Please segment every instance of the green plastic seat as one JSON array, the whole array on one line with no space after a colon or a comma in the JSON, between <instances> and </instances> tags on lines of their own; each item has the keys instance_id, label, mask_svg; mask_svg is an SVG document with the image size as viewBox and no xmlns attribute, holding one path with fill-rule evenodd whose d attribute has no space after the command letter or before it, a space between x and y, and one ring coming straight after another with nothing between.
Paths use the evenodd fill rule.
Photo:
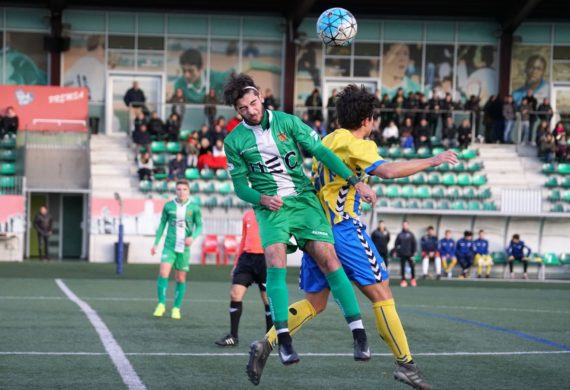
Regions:
<instances>
[{"instance_id":1,"label":"green plastic seat","mask_svg":"<svg viewBox=\"0 0 570 390\"><path fill-rule=\"evenodd\" d=\"M152 189L152 182L147 180L143 180L139 182L139 190L142 192L150 192Z\"/></svg>"},{"instance_id":2,"label":"green plastic seat","mask_svg":"<svg viewBox=\"0 0 570 390\"><path fill-rule=\"evenodd\" d=\"M432 154L430 149L426 147L419 147L416 154L418 158L426 158L431 157Z\"/></svg>"},{"instance_id":3,"label":"green plastic seat","mask_svg":"<svg viewBox=\"0 0 570 390\"><path fill-rule=\"evenodd\" d=\"M449 163L444 163L435 168L437 171L444 172L448 172L454 169L449 165Z\"/></svg>"},{"instance_id":4,"label":"green plastic seat","mask_svg":"<svg viewBox=\"0 0 570 390\"><path fill-rule=\"evenodd\" d=\"M477 151L474 149L466 149L462 150L459 156L459 158L466 160L468 160L473 159L477 157Z\"/></svg>"},{"instance_id":5,"label":"green plastic seat","mask_svg":"<svg viewBox=\"0 0 570 390\"><path fill-rule=\"evenodd\" d=\"M474 175L472 179L472 185L479 187L480 186L487 184L487 179L485 175Z\"/></svg>"},{"instance_id":6,"label":"green plastic seat","mask_svg":"<svg viewBox=\"0 0 570 390\"><path fill-rule=\"evenodd\" d=\"M227 170L223 169L218 169L216 172L216 179L221 180L219 181L224 181L229 179L229 174Z\"/></svg>"},{"instance_id":7,"label":"green plastic seat","mask_svg":"<svg viewBox=\"0 0 570 390\"><path fill-rule=\"evenodd\" d=\"M456 177L455 174L451 173L447 173L443 175L442 180L442 184L449 186L456 185L457 183Z\"/></svg>"},{"instance_id":8,"label":"green plastic seat","mask_svg":"<svg viewBox=\"0 0 570 390\"><path fill-rule=\"evenodd\" d=\"M402 201L401 200L397 200L393 202L392 205L393 208L401 209L404 208L404 205Z\"/></svg>"},{"instance_id":9,"label":"green plastic seat","mask_svg":"<svg viewBox=\"0 0 570 390\"><path fill-rule=\"evenodd\" d=\"M451 205L451 209L453 210L457 210L462 211L467 209L467 206L465 202L463 201L454 201Z\"/></svg>"},{"instance_id":10,"label":"green plastic seat","mask_svg":"<svg viewBox=\"0 0 570 390\"><path fill-rule=\"evenodd\" d=\"M162 171L154 173L154 178L157 180L164 180L168 178L168 174L164 171Z\"/></svg>"},{"instance_id":11,"label":"green plastic seat","mask_svg":"<svg viewBox=\"0 0 570 390\"><path fill-rule=\"evenodd\" d=\"M392 158L393 159L400 158L402 157L402 153L400 147L396 146L395 146L388 148L388 157Z\"/></svg>"},{"instance_id":12,"label":"green plastic seat","mask_svg":"<svg viewBox=\"0 0 570 390\"><path fill-rule=\"evenodd\" d=\"M469 187L462 190L462 196L464 199L471 200L472 200L476 198L476 192L474 188L473 187Z\"/></svg>"},{"instance_id":13,"label":"green plastic seat","mask_svg":"<svg viewBox=\"0 0 570 390\"><path fill-rule=\"evenodd\" d=\"M381 183L381 179L377 176L372 175L374 176L369 176L368 180L368 184L372 185L376 184L380 184Z\"/></svg>"},{"instance_id":14,"label":"green plastic seat","mask_svg":"<svg viewBox=\"0 0 570 390\"><path fill-rule=\"evenodd\" d=\"M570 188L570 177L566 177L558 184L562 187L566 188Z\"/></svg>"},{"instance_id":15,"label":"green plastic seat","mask_svg":"<svg viewBox=\"0 0 570 390\"><path fill-rule=\"evenodd\" d=\"M203 183L202 187L201 188L201 192L207 194L211 194L215 192L216 190L215 185L213 182L209 182L207 183Z\"/></svg>"},{"instance_id":16,"label":"green plastic seat","mask_svg":"<svg viewBox=\"0 0 570 390\"><path fill-rule=\"evenodd\" d=\"M377 204L377 207L384 208L390 207L389 206L389 204L387 200L385 199L380 199Z\"/></svg>"},{"instance_id":17,"label":"green plastic seat","mask_svg":"<svg viewBox=\"0 0 570 390\"><path fill-rule=\"evenodd\" d=\"M433 185L437 185L441 183L441 174L437 172L433 172L429 174L428 179L428 184Z\"/></svg>"},{"instance_id":18,"label":"green plastic seat","mask_svg":"<svg viewBox=\"0 0 570 390\"><path fill-rule=\"evenodd\" d=\"M375 188L375 192L378 198L379 197L380 197L384 195L383 187L382 186L378 186L376 187Z\"/></svg>"},{"instance_id":19,"label":"green plastic seat","mask_svg":"<svg viewBox=\"0 0 570 390\"><path fill-rule=\"evenodd\" d=\"M386 196L389 198L396 198L401 196L400 193L400 187L396 185L391 185L386 188Z\"/></svg>"},{"instance_id":20,"label":"green plastic seat","mask_svg":"<svg viewBox=\"0 0 570 390\"><path fill-rule=\"evenodd\" d=\"M470 163L466 166L466 170L473 173L481 171L483 168L482 164L478 162L473 162L475 163Z\"/></svg>"},{"instance_id":21,"label":"green plastic seat","mask_svg":"<svg viewBox=\"0 0 570 390\"><path fill-rule=\"evenodd\" d=\"M209 208L213 208L218 206L218 201L216 197L214 197L216 196L208 198L204 203L203 201L203 206Z\"/></svg>"},{"instance_id":22,"label":"green plastic seat","mask_svg":"<svg viewBox=\"0 0 570 390\"><path fill-rule=\"evenodd\" d=\"M378 154L383 157L389 156L388 155L388 151L385 147L381 146L379 147L378 148Z\"/></svg>"},{"instance_id":23,"label":"green plastic seat","mask_svg":"<svg viewBox=\"0 0 570 390\"><path fill-rule=\"evenodd\" d=\"M203 168L200 172L200 178L204 180L210 180L214 178L214 173L211 169L207 168Z\"/></svg>"},{"instance_id":24,"label":"green plastic seat","mask_svg":"<svg viewBox=\"0 0 570 390\"><path fill-rule=\"evenodd\" d=\"M459 188L455 187L451 187L446 190L446 198L451 199L457 199L461 197L461 194Z\"/></svg>"},{"instance_id":25,"label":"green plastic seat","mask_svg":"<svg viewBox=\"0 0 570 390\"><path fill-rule=\"evenodd\" d=\"M407 185L402 188L401 195L402 197L407 199L416 197L415 196L415 187L413 186Z\"/></svg>"},{"instance_id":26,"label":"green plastic seat","mask_svg":"<svg viewBox=\"0 0 570 390\"><path fill-rule=\"evenodd\" d=\"M153 154L152 157L153 162L154 166L165 166L168 162L165 154L159 153L161 154Z\"/></svg>"},{"instance_id":27,"label":"green plastic seat","mask_svg":"<svg viewBox=\"0 0 570 390\"><path fill-rule=\"evenodd\" d=\"M555 204L551 206L550 211L551 212L556 212L560 213L564 212L564 206L561 204Z\"/></svg>"},{"instance_id":28,"label":"green plastic seat","mask_svg":"<svg viewBox=\"0 0 570 390\"><path fill-rule=\"evenodd\" d=\"M406 208L411 209L419 209L420 207L420 205L418 201L416 200L411 200L406 203Z\"/></svg>"},{"instance_id":29,"label":"green plastic seat","mask_svg":"<svg viewBox=\"0 0 570 390\"><path fill-rule=\"evenodd\" d=\"M233 192L233 188L231 183L227 182L226 182L218 185L217 191L218 193L223 195L227 195Z\"/></svg>"},{"instance_id":30,"label":"green plastic seat","mask_svg":"<svg viewBox=\"0 0 570 390\"><path fill-rule=\"evenodd\" d=\"M487 199L491 198L492 194L490 188L482 188L484 189L480 189L477 195L478 198L481 199Z\"/></svg>"},{"instance_id":31,"label":"green plastic seat","mask_svg":"<svg viewBox=\"0 0 570 390\"><path fill-rule=\"evenodd\" d=\"M16 160L16 152L13 150L1 150L0 153L0 161L11 162L17 161Z\"/></svg>"},{"instance_id":32,"label":"green plastic seat","mask_svg":"<svg viewBox=\"0 0 570 390\"><path fill-rule=\"evenodd\" d=\"M559 190L554 190L550 192L547 199L552 202L556 202L561 200L561 195Z\"/></svg>"},{"instance_id":33,"label":"green plastic seat","mask_svg":"<svg viewBox=\"0 0 570 390\"><path fill-rule=\"evenodd\" d=\"M466 173L461 173L457 178L457 184L461 186L470 186L472 183L471 175Z\"/></svg>"},{"instance_id":34,"label":"green plastic seat","mask_svg":"<svg viewBox=\"0 0 570 390\"><path fill-rule=\"evenodd\" d=\"M435 203L434 201L430 199L431 200L425 200L422 205L423 208L426 209L434 209L435 207Z\"/></svg>"},{"instance_id":35,"label":"green plastic seat","mask_svg":"<svg viewBox=\"0 0 570 390\"><path fill-rule=\"evenodd\" d=\"M417 188L416 193L416 197L421 199L425 199L430 198L432 197L431 188L432 187L425 186L421 186Z\"/></svg>"},{"instance_id":36,"label":"green plastic seat","mask_svg":"<svg viewBox=\"0 0 570 390\"><path fill-rule=\"evenodd\" d=\"M196 168L187 168L185 172L185 176L187 180L196 180L200 178L200 174L198 169Z\"/></svg>"},{"instance_id":37,"label":"green plastic seat","mask_svg":"<svg viewBox=\"0 0 570 390\"><path fill-rule=\"evenodd\" d=\"M432 146L434 147L438 147L442 145L441 139L440 138L436 136L432 136L431 138L430 136L430 141Z\"/></svg>"},{"instance_id":38,"label":"green plastic seat","mask_svg":"<svg viewBox=\"0 0 570 390\"><path fill-rule=\"evenodd\" d=\"M166 143L161 141L155 141L151 143L151 151L153 154L158 153L165 153L166 151Z\"/></svg>"},{"instance_id":39,"label":"green plastic seat","mask_svg":"<svg viewBox=\"0 0 570 390\"><path fill-rule=\"evenodd\" d=\"M466 167L464 163L460 161L454 166L453 166L452 170L455 172L464 172L466 171Z\"/></svg>"},{"instance_id":40,"label":"green plastic seat","mask_svg":"<svg viewBox=\"0 0 570 390\"><path fill-rule=\"evenodd\" d=\"M562 253L560 256L559 261L561 264L566 265L570 265L570 253Z\"/></svg>"},{"instance_id":41,"label":"green plastic seat","mask_svg":"<svg viewBox=\"0 0 570 390\"><path fill-rule=\"evenodd\" d=\"M362 203L361 204L361 211L363 212L367 212L371 210L372 208L372 206L368 203L364 202Z\"/></svg>"},{"instance_id":42,"label":"green plastic seat","mask_svg":"<svg viewBox=\"0 0 570 390\"><path fill-rule=\"evenodd\" d=\"M183 142L186 142L191 134L192 132L193 131L189 129L185 129L180 131L179 140Z\"/></svg>"},{"instance_id":43,"label":"green plastic seat","mask_svg":"<svg viewBox=\"0 0 570 390\"><path fill-rule=\"evenodd\" d=\"M7 137L5 136L1 142L0 140L0 149L5 149L12 150L16 148L16 139L11 137Z\"/></svg>"},{"instance_id":44,"label":"green plastic seat","mask_svg":"<svg viewBox=\"0 0 570 390\"><path fill-rule=\"evenodd\" d=\"M496 211L497 209L495 203L491 201L486 201L488 202L484 202L483 206L483 210L486 211Z\"/></svg>"},{"instance_id":45,"label":"green plastic seat","mask_svg":"<svg viewBox=\"0 0 570 390\"><path fill-rule=\"evenodd\" d=\"M558 257L556 253L550 252L544 255L543 261L545 265L550 266L556 266L560 265L560 262Z\"/></svg>"},{"instance_id":46,"label":"green plastic seat","mask_svg":"<svg viewBox=\"0 0 570 390\"><path fill-rule=\"evenodd\" d=\"M407 159L411 159L416 157L416 153L414 149L412 148L406 148L402 150L402 153L403 157Z\"/></svg>"},{"instance_id":47,"label":"green plastic seat","mask_svg":"<svg viewBox=\"0 0 570 390\"><path fill-rule=\"evenodd\" d=\"M440 154L444 152L445 150L444 148L440 147L436 147L432 149L432 154L435 156Z\"/></svg>"},{"instance_id":48,"label":"green plastic seat","mask_svg":"<svg viewBox=\"0 0 570 390\"><path fill-rule=\"evenodd\" d=\"M545 174L551 174L555 172L555 168L554 164L550 163L544 163L542 167L542 172Z\"/></svg>"},{"instance_id":49,"label":"green plastic seat","mask_svg":"<svg viewBox=\"0 0 570 390\"><path fill-rule=\"evenodd\" d=\"M448 201L447 200L443 200L438 203L438 207L437 208L442 210L446 210L450 209L450 205Z\"/></svg>"},{"instance_id":50,"label":"green plastic seat","mask_svg":"<svg viewBox=\"0 0 570 390\"><path fill-rule=\"evenodd\" d=\"M421 172L414 175L411 180L414 185L422 185L426 183L427 183L427 178L425 173L421 173Z\"/></svg>"},{"instance_id":51,"label":"green plastic seat","mask_svg":"<svg viewBox=\"0 0 570 390\"><path fill-rule=\"evenodd\" d=\"M177 142L168 142L166 146L167 152L170 154L174 154L178 153L182 151L182 147L181 143Z\"/></svg>"},{"instance_id":52,"label":"green plastic seat","mask_svg":"<svg viewBox=\"0 0 570 390\"><path fill-rule=\"evenodd\" d=\"M444 198L445 196L445 192L444 187L438 186L436 187L434 187L431 192L431 197L438 199Z\"/></svg>"},{"instance_id":53,"label":"green plastic seat","mask_svg":"<svg viewBox=\"0 0 570 390\"><path fill-rule=\"evenodd\" d=\"M570 190L565 190L561 195L561 199L565 201L566 202L570 202Z\"/></svg>"},{"instance_id":54,"label":"green plastic seat","mask_svg":"<svg viewBox=\"0 0 570 390\"><path fill-rule=\"evenodd\" d=\"M200 186L198 182L192 182L190 185L190 192L193 193L199 193L200 191Z\"/></svg>"},{"instance_id":55,"label":"green plastic seat","mask_svg":"<svg viewBox=\"0 0 570 390\"><path fill-rule=\"evenodd\" d=\"M232 208L233 206L233 197L230 196L225 198L220 202L220 206L224 208Z\"/></svg>"},{"instance_id":56,"label":"green plastic seat","mask_svg":"<svg viewBox=\"0 0 570 390\"><path fill-rule=\"evenodd\" d=\"M570 163L559 163L557 167L557 171L559 174L566 175L570 175Z\"/></svg>"},{"instance_id":57,"label":"green plastic seat","mask_svg":"<svg viewBox=\"0 0 570 390\"><path fill-rule=\"evenodd\" d=\"M167 183L167 191L171 193L175 193L176 191L176 181L170 181L168 182ZM156 179L156 176L155 177Z\"/></svg>"},{"instance_id":58,"label":"green plastic seat","mask_svg":"<svg viewBox=\"0 0 570 390\"><path fill-rule=\"evenodd\" d=\"M492 252L491 255L492 260L493 258L493 263L496 265L503 265L507 264L507 257L505 252L499 251L501 252Z\"/></svg>"},{"instance_id":59,"label":"green plastic seat","mask_svg":"<svg viewBox=\"0 0 570 390\"><path fill-rule=\"evenodd\" d=\"M468 202L468 210L473 211L480 211L482 208L482 206L480 202L476 200L472 200Z\"/></svg>"},{"instance_id":60,"label":"green plastic seat","mask_svg":"<svg viewBox=\"0 0 570 390\"><path fill-rule=\"evenodd\" d=\"M155 191L161 193L166 192L168 189L168 184L166 181L162 180L155 180L152 187L154 192Z\"/></svg>"},{"instance_id":61,"label":"green plastic seat","mask_svg":"<svg viewBox=\"0 0 570 390\"><path fill-rule=\"evenodd\" d=\"M0 164L0 175L10 176L15 175L16 171L15 164L11 163L2 163L4 164Z\"/></svg>"},{"instance_id":62,"label":"green plastic seat","mask_svg":"<svg viewBox=\"0 0 570 390\"><path fill-rule=\"evenodd\" d=\"M195 205L200 206L202 205L202 201L200 197L200 196L195 195L190 197L190 203Z\"/></svg>"},{"instance_id":63,"label":"green plastic seat","mask_svg":"<svg viewBox=\"0 0 570 390\"><path fill-rule=\"evenodd\" d=\"M396 183L400 184L402 185L411 183L411 181L410 177L403 177L396 179Z\"/></svg>"},{"instance_id":64,"label":"green plastic seat","mask_svg":"<svg viewBox=\"0 0 570 390\"><path fill-rule=\"evenodd\" d=\"M544 186L548 188L553 188L558 187L558 180L556 176L549 176Z\"/></svg>"}]
</instances>

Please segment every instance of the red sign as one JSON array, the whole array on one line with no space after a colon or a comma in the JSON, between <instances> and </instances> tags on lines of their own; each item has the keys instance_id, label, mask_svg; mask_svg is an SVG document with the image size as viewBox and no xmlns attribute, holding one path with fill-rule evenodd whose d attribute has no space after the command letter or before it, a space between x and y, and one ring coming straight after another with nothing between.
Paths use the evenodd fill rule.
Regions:
<instances>
[{"instance_id":1,"label":"red sign","mask_svg":"<svg viewBox=\"0 0 570 390\"><path fill-rule=\"evenodd\" d=\"M86 132L88 115L88 90L84 88L45 86L7 85L0 85L0 115L5 115L6 107L13 107L19 120L19 130L44 131L71 131Z\"/></svg>"},{"instance_id":2,"label":"red sign","mask_svg":"<svg viewBox=\"0 0 570 390\"><path fill-rule=\"evenodd\" d=\"M24 197L19 195L4 195L0 197L0 223L4 223L8 221L13 218L19 217L23 217L24 213Z\"/></svg>"}]
</instances>

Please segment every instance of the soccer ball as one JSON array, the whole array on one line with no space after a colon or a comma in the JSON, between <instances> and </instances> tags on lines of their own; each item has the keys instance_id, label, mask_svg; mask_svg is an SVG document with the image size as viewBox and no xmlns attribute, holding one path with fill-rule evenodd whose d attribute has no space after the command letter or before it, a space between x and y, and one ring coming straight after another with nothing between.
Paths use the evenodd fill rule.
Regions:
<instances>
[{"instance_id":1,"label":"soccer ball","mask_svg":"<svg viewBox=\"0 0 570 390\"><path fill-rule=\"evenodd\" d=\"M345 9L341 8L332 8L323 12L318 19L316 27L318 35L326 46L347 46L351 44L357 33L357 22L353 15Z\"/></svg>"}]
</instances>

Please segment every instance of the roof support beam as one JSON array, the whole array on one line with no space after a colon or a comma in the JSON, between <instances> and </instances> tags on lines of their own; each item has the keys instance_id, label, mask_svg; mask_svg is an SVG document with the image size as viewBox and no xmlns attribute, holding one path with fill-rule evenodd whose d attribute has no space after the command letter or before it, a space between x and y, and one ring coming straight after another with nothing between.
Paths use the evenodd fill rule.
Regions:
<instances>
[{"instance_id":1,"label":"roof support beam","mask_svg":"<svg viewBox=\"0 0 570 390\"><path fill-rule=\"evenodd\" d=\"M502 28L503 32L511 33L515 31L526 17L531 13L542 0L527 0L521 7L517 9L513 15L511 15L504 20L502 24Z\"/></svg>"}]
</instances>

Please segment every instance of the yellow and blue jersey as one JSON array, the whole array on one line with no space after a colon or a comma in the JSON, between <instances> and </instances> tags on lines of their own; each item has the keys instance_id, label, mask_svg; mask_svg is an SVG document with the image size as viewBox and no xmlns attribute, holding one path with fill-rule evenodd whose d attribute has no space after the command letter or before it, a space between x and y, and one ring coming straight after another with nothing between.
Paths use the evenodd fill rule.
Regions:
<instances>
[{"instance_id":1,"label":"yellow and blue jersey","mask_svg":"<svg viewBox=\"0 0 570 390\"><path fill-rule=\"evenodd\" d=\"M342 177L337 176L328 168L314 158L312 169L312 181L318 193L319 199L332 225L338 224L347 218L359 219L361 206L360 196L356 191L354 187L349 185ZM358 178L364 181L371 172L385 161L378 153L377 145L372 141L357 138L347 129L338 129L323 139L322 144L338 156Z\"/></svg>"}]
</instances>

